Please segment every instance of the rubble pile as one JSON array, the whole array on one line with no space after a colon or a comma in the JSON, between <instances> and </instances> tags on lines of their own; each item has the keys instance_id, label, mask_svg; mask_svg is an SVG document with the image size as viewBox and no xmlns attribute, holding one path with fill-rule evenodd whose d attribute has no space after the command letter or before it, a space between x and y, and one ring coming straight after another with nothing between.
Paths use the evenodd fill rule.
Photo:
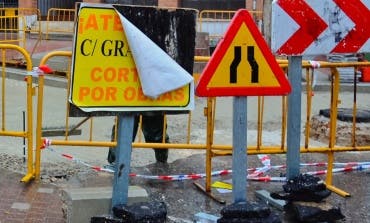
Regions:
<instances>
[{"instance_id":1,"label":"rubble pile","mask_svg":"<svg viewBox=\"0 0 370 223\"><path fill-rule=\"evenodd\" d=\"M336 144L346 146L352 146L353 113L352 109L339 108L337 117L336 140ZM329 141L330 131L330 109L321 109L319 115L315 115L311 117L310 133L310 137L317 140L327 143ZM370 111L363 109L357 109L356 120L356 145L358 146L369 145L370 141L370 136L368 133L370 130Z\"/></svg>"},{"instance_id":2,"label":"rubble pile","mask_svg":"<svg viewBox=\"0 0 370 223\"><path fill-rule=\"evenodd\" d=\"M327 190L326 186L322 180L318 177L306 174L301 174L293 179L292 179L287 182L283 187L284 192L273 192L269 195L275 199L286 200L287 204L283 207L286 213L291 213L295 219L299 222L333 222L337 220L343 219L344 217L339 208L327 203L324 199L331 195L331 191Z\"/></svg>"},{"instance_id":3,"label":"rubble pile","mask_svg":"<svg viewBox=\"0 0 370 223\"><path fill-rule=\"evenodd\" d=\"M95 216L91 218L91 223L134 223L132 222L141 223L162 223L166 222L167 216L167 208L165 202L160 202L152 201L150 202L141 202L135 203L131 205L117 205L112 208L113 212L113 216L109 215Z\"/></svg>"},{"instance_id":4,"label":"rubble pile","mask_svg":"<svg viewBox=\"0 0 370 223\"><path fill-rule=\"evenodd\" d=\"M113 207L113 212L114 216L123 220L123 222L136 222L157 223L161 223L166 221L167 213L167 208L165 202L159 202L153 201L151 202L141 202L130 205L117 205Z\"/></svg>"},{"instance_id":5,"label":"rubble pile","mask_svg":"<svg viewBox=\"0 0 370 223\"><path fill-rule=\"evenodd\" d=\"M280 223L281 221L279 215L276 213L271 211L267 205L254 202L238 202L229 205L223 208L221 212L222 217L217 220L217 223L273 223Z\"/></svg>"}]
</instances>

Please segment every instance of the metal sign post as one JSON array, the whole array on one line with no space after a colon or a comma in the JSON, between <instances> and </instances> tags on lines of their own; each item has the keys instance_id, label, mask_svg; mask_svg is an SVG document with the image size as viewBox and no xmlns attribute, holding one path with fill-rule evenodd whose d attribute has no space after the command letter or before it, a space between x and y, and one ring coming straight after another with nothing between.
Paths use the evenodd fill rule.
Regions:
<instances>
[{"instance_id":1,"label":"metal sign post","mask_svg":"<svg viewBox=\"0 0 370 223\"><path fill-rule=\"evenodd\" d=\"M129 179L130 165L132 146L132 138L133 134L134 126L135 115L131 113L121 113L118 117L118 128L116 152L116 159L113 186L112 207L119 204L127 204L128 194Z\"/></svg>"},{"instance_id":2,"label":"metal sign post","mask_svg":"<svg viewBox=\"0 0 370 223\"><path fill-rule=\"evenodd\" d=\"M233 142L232 165L232 171L233 197L235 203L240 202L246 201L247 187L247 154L245 150L247 143L247 97L234 97L233 104Z\"/></svg>"},{"instance_id":3,"label":"metal sign post","mask_svg":"<svg viewBox=\"0 0 370 223\"><path fill-rule=\"evenodd\" d=\"M292 91L288 98L288 109L287 132L287 179L291 179L299 175L300 171L300 149L301 127L301 97L302 87L301 83L302 63L302 56L289 56L288 61L289 64L288 75L289 80L292 86Z\"/></svg>"}]
</instances>

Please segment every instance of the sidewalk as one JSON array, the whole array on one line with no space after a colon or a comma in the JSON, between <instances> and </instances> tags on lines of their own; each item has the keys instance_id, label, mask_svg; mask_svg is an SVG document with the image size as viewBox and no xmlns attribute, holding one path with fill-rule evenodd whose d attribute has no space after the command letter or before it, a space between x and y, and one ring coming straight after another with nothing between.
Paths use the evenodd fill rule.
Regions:
<instances>
[{"instance_id":1,"label":"sidewalk","mask_svg":"<svg viewBox=\"0 0 370 223\"><path fill-rule=\"evenodd\" d=\"M10 170L0 168L0 223L62 223L66 222L64 215L62 197L57 187L53 185L40 182L39 183L32 181L28 184L20 182L23 176L22 174L14 172ZM33 62L33 66L37 66L42 57L47 53L57 50L72 50L72 40L68 41L52 40L41 40L41 42L37 42L37 39L28 39L26 50L30 53L33 51L32 57ZM23 79L24 77L22 73L26 71L22 69L10 68L6 71L9 78L16 79ZM34 45L38 44L34 51L33 50Z\"/></svg>"},{"instance_id":2,"label":"sidewalk","mask_svg":"<svg viewBox=\"0 0 370 223\"><path fill-rule=\"evenodd\" d=\"M28 184L19 182L23 175L5 169L1 169L0 182L0 223L63 223L65 222L63 210L63 203L58 190L55 186L41 183L32 182Z\"/></svg>"}]
</instances>

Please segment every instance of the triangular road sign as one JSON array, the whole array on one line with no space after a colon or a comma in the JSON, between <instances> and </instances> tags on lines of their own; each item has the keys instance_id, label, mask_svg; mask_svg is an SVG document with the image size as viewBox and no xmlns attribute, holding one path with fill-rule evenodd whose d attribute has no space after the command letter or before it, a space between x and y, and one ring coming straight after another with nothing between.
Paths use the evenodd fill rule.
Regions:
<instances>
[{"instance_id":1,"label":"triangular road sign","mask_svg":"<svg viewBox=\"0 0 370 223\"><path fill-rule=\"evenodd\" d=\"M230 24L223 38L217 46L210 60L204 70L199 80L196 90L196 95L201 96L242 96L285 95L290 93L291 89L290 85L283 71L279 66L252 18L247 10L242 9L237 11Z\"/></svg>"}]
</instances>

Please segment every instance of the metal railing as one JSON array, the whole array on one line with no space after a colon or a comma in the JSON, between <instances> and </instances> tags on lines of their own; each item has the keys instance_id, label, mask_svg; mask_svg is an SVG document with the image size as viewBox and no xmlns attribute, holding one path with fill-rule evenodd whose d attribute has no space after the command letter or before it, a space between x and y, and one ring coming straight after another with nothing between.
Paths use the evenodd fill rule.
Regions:
<instances>
[{"instance_id":1,"label":"metal railing","mask_svg":"<svg viewBox=\"0 0 370 223\"><path fill-rule=\"evenodd\" d=\"M20 137L25 139L27 142L27 173L20 181L27 182L34 178L35 175L33 161L33 102L32 98L34 91L32 84L32 75L26 75L24 87L26 90L23 96L20 91L16 96L8 93L7 91L8 85L7 86L6 69L5 69L7 65L4 59L2 62L1 95L1 123L0 136ZM29 73L32 69L32 61L28 53L22 48L16 45L10 44L0 44L2 58L6 58L6 53L9 51L16 51L23 56L27 64L26 69ZM16 106L17 110L23 106L21 105L25 105L26 117L26 127L23 131L13 125L19 122L19 118L13 119L15 116L10 114L6 110L10 108ZM8 128L7 124L12 125Z\"/></svg>"},{"instance_id":2,"label":"metal railing","mask_svg":"<svg viewBox=\"0 0 370 223\"><path fill-rule=\"evenodd\" d=\"M74 33L74 22L76 14L76 10L74 9L49 8L47 17L46 26L46 39L49 39L51 34L72 36Z\"/></svg>"},{"instance_id":3,"label":"metal railing","mask_svg":"<svg viewBox=\"0 0 370 223\"><path fill-rule=\"evenodd\" d=\"M211 47L212 46L216 45L219 40L224 34L228 26L236 11L210 10L202 10L199 14L197 24L197 28L198 32L205 32L209 33L210 43ZM262 11L249 11L261 31L262 21L263 16Z\"/></svg>"},{"instance_id":4,"label":"metal railing","mask_svg":"<svg viewBox=\"0 0 370 223\"><path fill-rule=\"evenodd\" d=\"M354 82L353 101L346 102L341 98L340 85L340 75L337 68L344 67L352 67L355 73L359 66L370 66L370 62L358 62L338 63L320 62L320 68L329 68L330 82L330 98L314 97L313 88L313 80L315 68L307 61L303 61L302 68L305 72L306 84L305 88L304 113L301 117L304 127L302 145L300 149L300 153L323 153L328 155L328 168L326 178L327 187L337 193L344 196L350 195L332 185L333 177L333 171L334 153L352 151L370 151L370 145L358 145L356 138L357 129L356 114L358 104L367 104L368 100L357 97L356 82ZM171 126L171 115L167 115L168 120L163 123L174 139L171 143L166 143L163 138L163 143L146 143L140 138L132 144L134 148L149 148L190 149L206 151L206 183L205 190L209 192L211 188L212 157L227 155L232 155L232 146L229 140L225 138L227 134L222 131L230 131L230 127L218 126L221 119L223 124L232 123L231 119L226 121L224 112L216 107L220 102L224 108L232 106L227 106L228 100L223 98L207 98L199 101L196 109L188 114L176 115L176 119L181 119L181 126ZM248 101L253 105L248 107L255 113L248 121L256 131L255 141L249 143L245 151L249 154L283 154L287 152L287 127L286 123L288 118L287 109L287 96L276 96L272 98L267 96L257 96ZM21 132L8 131L3 123L0 135L9 136L27 137L29 153L27 175L21 180L26 182L34 178L39 178L41 162L41 149L46 138L42 136L43 127L46 125L43 120L48 109L44 107L45 99L50 96L44 92L44 75L40 75L38 85L38 94L36 134L36 157L33 163L32 150L32 87L31 76L27 76L27 111L29 124L27 132ZM66 76L67 89L65 89L65 98L54 98L48 99L54 102L59 100L60 109L65 109L65 116L64 125L65 129L63 139L53 138L49 145L58 146L116 147L115 140L111 141L111 136L101 138L102 124L96 130L93 117L89 116L83 118L72 128L77 128L89 121L86 138L70 137L71 123L69 111L70 105L68 101L70 84L68 72ZM328 143L311 144L310 131L312 124L312 105L322 99L330 108L330 117L328 123ZM351 141L350 145L337 144L337 118L339 104L351 105L353 116L351 132ZM266 110L274 110L274 127L269 126L280 136L280 141L266 142L264 135L269 133L263 126L272 124L265 119ZM46 55L39 64L46 64L51 57L66 57L70 67L72 54L70 51L56 51ZM191 126L193 119L196 115L205 119L195 134ZM288 69L288 63L284 60L277 60L283 69ZM7 101L3 95L2 101L3 119L5 120L4 113ZM113 117L108 117L110 124L107 128L108 133L115 122ZM0 45L3 48L18 48L27 58L27 53L15 46ZM208 61L209 57L195 57L196 61ZM202 136L196 142L192 142L194 134ZM54 119L61 121L59 117L55 117L55 112L51 111ZM3 73L3 89L5 89L5 77ZM107 118L101 122L107 125ZM27 69L32 69L29 61ZM7 65L3 63L3 71ZM100 137L96 137L97 130ZM204 108L200 108L203 102Z\"/></svg>"}]
</instances>

